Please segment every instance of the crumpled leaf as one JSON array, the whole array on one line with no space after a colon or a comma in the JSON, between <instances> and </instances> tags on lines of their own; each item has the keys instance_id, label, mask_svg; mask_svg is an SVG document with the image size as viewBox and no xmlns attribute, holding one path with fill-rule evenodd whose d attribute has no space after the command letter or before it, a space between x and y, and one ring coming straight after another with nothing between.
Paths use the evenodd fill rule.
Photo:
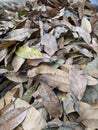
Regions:
<instances>
[{"instance_id":1,"label":"crumpled leaf","mask_svg":"<svg viewBox=\"0 0 98 130\"><path fill-rule=\"evenodd\" d=\"M62 114L62 108L57 97L50 87L46 84L42 82L38 90L39 90L41 96L43 101L43 103L45 107L49 114L53 117L60 117Z\"/></svg>"},{"instance_id":2,"label":"crumpled leaf","mask_svg":"<svg viewBox=\"0 0 98 130\"><path fill-rule=\"evenodd\" d=\"M51 56L56 52L58 48L57 49L57 44L56 40L54 36L50 34L44 34L41 39L41 44L44 45L44 49L46 53L47 53Z\"/></svg>"},{"instance_id":3,"label":"crumpled leaf","mask_svg":"<svg viewBox=\"0 0 98 130\"><path fill-rule=\"evenodd\" d=\"M87 81L86 77L83 75L81 75L80 71L75 67L73 67L69 72L69 78L71 90L76 97L80 100L81 100L86 89Z\"/></svg>"},{"instance_id":4,"label":"crumpled leaf","mask_svg":"<svg viewBox=\"0 0 98 130\"><path fill-rule=\"evenodd\" d=\"M13 40L18 41L22 41L26 38L29 38L32 33L34 30L33 29L25 28L20 28L22 29L18 29L10 31L5 38L5 40L10 41L15 41ZM36 29L35 30L36 32Z\"/></svg>"},{"instance_id":5,"label":"crumpled leaf","mask_svg":"<svg viewBox=\"0 0 98 130\"><path fill-rule=\"evenodd\" d=\"M39 50L31 48L27 46L21 46L21 48L20 46L16 52L15 52L17 56L18 56L25 59L38 59L42 58L42 54Z\"/></svg>"},{"instance_id":6,"label":"crumpled leaf","mask_svg":"<svg viewBox=\"0 0 98 130\"><path fill-rule=\"evenodd\" d=\"M9 112L4 115L3 114L0 118L0 130L11 130L18 126L24 119L26 116L27 112L27 108L18 108L16 109L15 109Z\"/></svg>"}]
</instances>

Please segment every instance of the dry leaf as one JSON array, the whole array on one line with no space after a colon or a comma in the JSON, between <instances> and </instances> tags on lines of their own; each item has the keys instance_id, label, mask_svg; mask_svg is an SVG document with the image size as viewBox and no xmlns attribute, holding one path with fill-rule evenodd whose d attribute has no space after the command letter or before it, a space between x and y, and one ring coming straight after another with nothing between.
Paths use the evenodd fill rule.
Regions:
<instances>
[{"instance_id":1,"label":"dry leaf","mask_svg":"<svg viewBox=\"0 0 98 130\"><path fill-rule=\"evenodd\" d=\"M27 108L18 108L16 109L15 109L11 111L0 117L0 130L11 130L18 126L24 119L26 116L27 112Z\"/></svg>"},{"instance_id":2,"label":"dry leaf","mask_svg":"<svg viewBox=\"0 0 98 130\"><path fill-rule=\"evenodd\" d=\"M17 72L23 64L25 61L26 60L20 57L16 56L15 56L12 61L12 66L14 70L14 72Z\"/></svg>"},{"instance_id":3,"label":"dry leaf","mask_svg":"<svg viewBox=\"0 0 98 130\"><path fill-rule=\"evenodd\" d=\"M36 28L35 30L27 28L20 28L22 29L18 29L10 31L5 38L5 40L10 41L15 41L13 40L18 41L22 41L26 38L29 38L33 31L36 31Z\"/></svg>"},{"instance_id":4,"label":"dry leaf","mask_svg":"<svg viewBox=\"0 0 98 130\"><path fill-rule=\"evenodd\" d=\"M45 65L41 65L37 67L35 67L32 69L28 70L27 74L29 78L30 77L33 77L39 74L49 74L61 76L67 77L68 75L69 74L59 69L54 68L50 66Z\"/></svg>"},{"instance_id":5,"label":"dry leaf","mask_svg":"<svg viewBox=\"0 0 98 130\"><path fill-rule=\"evenodd\" d=\"M0 44L0 50L2 50L6 48L15 44L16 44L16 41L10 41L8 42L7 42Z\"/></svg>"},{"instance_id":6,"label":"dry leaf","mask_svg":"<svg viewBox=\"0 0 98 130\"><path fill-rule=\"evenodd\" d=\"M44 45L44 49L46 53L48 53L51 57L57 50L57 44L56 40L54 36L50 34L46 34L42 36L41 40L41 44Z\"/></svg>"},{"instance_id":7,"label":"dry leaf","mask_svg":"<svg viewBox=\"0 0 98 130\"><path fill-rule=\"evenodd\" d=\"M75 31L79 33L79 36L83 38L84 41L88 44L90 44L91 40L91 38L90 34L81 28L80 27L76 27L75 30Z\"/></svg>"},{"instance_id":8,"label":"dry leaf","mask_svg":"<svg viewBox=\"0 0 98 130\"><path fill-rule=\"evenodd\" d=\"M51 88L46 84L42 82L39 88L39 91L43 101L43 103L45 107L49 114L53 117L60 117L62 114L62 108L57 97Z\"/></svg>"},{"instance_id":9,"label":"dry leaf","mask_svg":"<svg viewBox=\"0 0 98 130\"><path fill-rule=\"evenodd\" d=\"M27 81L27 79L26 75L23 75L22 73L22 75L17 72L9 72L4 75L10 80L18 83L22 83Z\"/></svg>"},{"instance_id":10,"label":"dry leaf","mask_svg":"<svg viewBox=\"0 0 98 130\"><path fill-rule=\"evenodd\" d=\"M82 76L80 72L77 68L73 67L69 72L69 78L71 90L78 99L81 100L86 89L87 81L86 77L83 75Z\"/></svg>"},{"instance_id":11,"label":"dry leaf","mask_svg":"<svg viewBox=\"0 0 98 130\"><path fill-rule=\"evenodd\" d=\"M86 126L92 128L98 128L98 109L96 109L90 108L92 109L87 109L85 110L81 113L79 118L78 119L79 122L81 122Z\"/></svg>"},{"instance_id":12,"label":"dry leaf","mask_svg":"<svg viewBox=\"0 0 98 130\"><path fill-rule=\"evenodd\" d=\"M53 87L51 88L53 88L57 87L60 91L67 92L71 91L70 90L70 85L69 81L68 76L62 76L50 74L45 74L40 76L40 80L51 86Z\"/></svg>"},{"instance_id":13,"label":"dry leaf","mask_svg":"<svg viewBox=\"0 0 98 130\"><path fill-rule=\"evenodd\" d=\"M8 51L9 50L5 49L1 51L0 52L0 63L6 56Z\"/></svg>"},{"instance_id":14,"label":"dry leaf","mask_svg":"<svg viewBox=\"0 0 98 130\"><path fill-rule=\"evenodd\" d=\"M39 50L31 48L30 48L27 46L20 46L22 47L18 48L19 49L15 52L17 56L22 57L20 58L31 59L41 59L42 58L42 54Z\"/></svg>"},{"instance_id":15,"label":"dry leaf","mask_svg":"<svg viewBox=\"0 0 98 130\"><path fill-rule=\"evenodd\" d=\"M42 127L43 129L46 124L46 122L42 115L41 115L39 111L37 111L34 107L30 107L32 108L29 108L27 115L24 121L22 122L22 126L24 130L42 130Z\"/></svg>"},{"instance_id":16,"label":"dry leaf","mask_svg":"<svg viewBox=\"0 0 98 130\"><path fill-rule=\"evenodd\" d=\"M85 17L83 17L81 23L81 28L85 30L86 32L91 33L92 32L92 28L90 23L89 20Z\"/></svg>"}]
</instances>

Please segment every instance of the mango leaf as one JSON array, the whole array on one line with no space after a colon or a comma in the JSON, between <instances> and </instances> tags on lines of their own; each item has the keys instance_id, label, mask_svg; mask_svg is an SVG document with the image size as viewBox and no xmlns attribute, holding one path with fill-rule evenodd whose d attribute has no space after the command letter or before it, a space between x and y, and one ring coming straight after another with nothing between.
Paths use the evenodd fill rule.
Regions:
<instances>
[{"instance_id":1,"label":"mango leaf","mask_svg":"<svg viewBox=\"0 0 98 130\"><path fill-rule=\"evenodd\" d=\"M69 72L69 78L71 89L71 90L76 97L80 100L81 100L86 89L87 81L86 77L83 75L81 75L79 70L75 67L73 67Z\"/></svg>"},{"instance_id":2,"label":"mango leaf","mask_svg":"<svg viewBox=\"0 0 98 130\"><path fill-rule=\"evenodd\" d=\"M18 108L16 109L15 109L9 112L4 115L3 114L0 118L0 130L11 130L18 126L24 119L26 116L27 112L27 108Z\"/></svg>"},{"instance_id":3,"label":"mango leaf","mask_svg":"<svg viewBox=\"0 0 98 130\"><path fill-rule=\"evenodd\" d=\"M53 117L60 117L62 114L62 108L57 97L51 88L46 84L42 82L38 90L39 90L41 96L43 101L43 103L45 107L49 114Z\"/></svg>"},{"instance_id":4,"label":"mango leaf","mask_svg":"<svg viewBox=\"0 0 98 130\"><path fill-rule=\"evenodd\" d=\"M22 41L26 38L29 38L33 31L36 31L36 28L35 30L27 28L20 28L22 29L11 30L13 31L9 32L5 38L5 40L10 41L14 41L12 40L18 41Z\"/></svg>"},{"instance_id":5,"label":"mango leaf","mask_svg":"<svg viewBox=\"0 0 98 130\"><path fill-rule=\"evenodd\" d=\"M21 48L20 46L16 52L15 52L17 56L18 56L25 59L41 59L42 58L42 54L39 50L31 48L27 46L21 46Z\"/></svg>"}]
</instances>

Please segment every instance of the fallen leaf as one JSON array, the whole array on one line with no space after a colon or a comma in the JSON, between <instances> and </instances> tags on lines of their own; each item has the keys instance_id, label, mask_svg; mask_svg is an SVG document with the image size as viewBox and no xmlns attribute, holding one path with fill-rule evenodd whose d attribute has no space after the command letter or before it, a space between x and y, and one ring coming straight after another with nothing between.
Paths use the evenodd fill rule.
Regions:
<instances>
[{"instance_id":1,"label":"fallen leaf","mask_svg":"<svg viewBox=\"0 0 98 130\"><path fill-rule=\"evenodd\" d=\"M91 109L87 109L81 113L79 119L78 117L77 121L81 122L86 126L92 128L96 128L94 129L98 128L98 109L97 109L89 108Z\"/></svg>"},{"instance_id":2,"label":"fallen leaf","mask_svg":"<svg viewBox=\"0 0 98 130\"><path fill-rule=\"evenodd\" d=\"M11 111L0 117L0 130L11 130L18 126L24 119L26 116L27 112L27 108L18 108L16 109L15 109Z\"/></svg>"},{"instance_id":3,"label":"fallen leaf","mask_svg":"<svg viewBox=\"0 0 98 130\"><path fill-rule=\"evenodd\" d=\"M42 130L42 127L43 129L46 124L46 121L45 120L38 110L37 110L32 106L33 107L29 108L27 115L25 119L22 123L22 126L24 130Z\"/></svg>"},{"instance_id":4,"label":"fallen leaf","mask_svg":"<svg viewBox=\"0 0 98 130\"><path fill-rule=\"evenodd\" d=\"M84 41L88 44L90 44L91 40L91 38L90 34L81 28L80 27L76 27L75 30L77 33L78 31L79 36L83 38Z\"/></svg>"},{"instance_id":5,"label":"fallen leaf","mask_svg":"<svg viewBox=\"0 0 98 130\"><path fill-rule=\"evenodd\" d=\"M33 31L36 31L36 28L35 30L27 28L20 28L22 29L18 29L10 31L5 38L5 40L10 41L15 41L13 40L18 41L22 41L26 38L29 38Z\"/></svg>"},{"instance_id":6,"label":"fallen leaf","mask_svg":"<svg viewBox=\"0 0 98 130\"><path fill-rule=\"evenodd\" d=\"M57 87L60 91L67 92L71 91L70 90L70 85L69 81L68 76L62 76L50 74L45 74L40 76L40 80L51 86L53 87L51 88L53 88Z\"/></svg>"},{"instance_id":7,"label":"fallen leaf","mask_svg":"<svg viewBox=\"0 0 98 130\"><path fill-rule=\"evenodd\" d=\"M39 74L49 74L61 76L66 76L64 77L68 76L68 73L65 72L59 69L57 69L47 65L39 65L38 67L34 67L33 69L28 70L28 71L27 73L28 77L33 77Z\"/></svg>"},{"instance_id":8,"label":"fallen leaf","mask_svg":"<svg viewBox=\"0 0 98 130\"><path fill-rule=\"evenodd\" d=\"M44 34L41 39L41 44L45 46L44 47L45 52L51 56L57 51L57 44L56 40L54 36L50 34Z\"/></svg>"},{"instance_id":9,"label":"fallen leaf","mask_svg":"<svg viewBox=\"0 0 98 130\"><path fill-rule=\"evenodd\" d=\"M4 75L10 80L18 83L22 83L27 81L27 79L26 75L20 74L17 72L9 72Z\"/></svg>"},{"instance_id":10,"label":"fallen leaf","mask_svg":"<svg viewBox=\"0 0 98 130\"><path fill-rule=\"evenodd\" d=\"M85 30L86 32L91 33L92 31L91 23L90 22L87 18L88 17L83 17L81 23L81 28Z\"/></svg>"},{"instance_id":11,"label":"fallen leaf","mask_svg":"<svg viewBox=\"0 0 98 130\"><path fill-rule=\"evenodd\" d=\"M5 49L1 51L0 52L0 63L6 56L8 51L9 50ZM0 43L0 45L1 45L1 44Z\"/></svg>"},{"instance_id":12,"label":"fallen leaf","mask_svg":"<svg viewBox=\"0 0 98 130\"><path fill-rule=\"evenodd\" d=\"M69 72L69 78L71 90L76 97L80 100L81 100L86 89L87 81L86 77L83 75L81 75L80 71L75 67L73 67Z\"/></svg>"},{"instance_id":13,"label":"fallen leaf","mask_svg":"<svg viewBox=\"0 0 98 130\"><path fill-rule=\"evenodd\" d=\"M17 72L23 64L25 61L26 60L20 57L16 56L15 56L12 61L12 66L14 70L14 72Z\"/></svg>"},{"instance_id":14,"label":"fallen leaf","mask_svg":"<svg viewBox=\"0 0 98 130\"><path fill-rule=\"evenodd\" d=\"M83 72L86 74L88 74L96 78L98 78L98 58L97 56L94 60L88 63L85 69L83 69Z\"/></svg>"},{"instance_id":15,"label":"fallen leaf","mask_svg":"<svg viewBox=\"0 0 98 130\"><path fill-rule=\"evenodd\" d=\"M0 50L2 50L6 48L15 44L16 44L16 41L12 40L14 41L10 41L0 44Z\"/></svg>"},{"instance_id":16,"label":"fallen leaf","mask_svg":"<svg viewBox=\"0 0 98 130\"><path fill-rule=\"evenodd\" d=\"M25 59L41 59L42 58L42 54L39 50L31 48L30 48L27 46L21 46L21 48L20 46L16 52L15 52L17 56L18 56Z\"/></svg>"},{"instance_id":17,"label":"fallen leaf","mask_svg":"<svg viewBox=\"0 0 98 130\"><path fill-rule=\"evenodd\" d=\"M41 82L41 84L38 90L39 90L41 96L43 101L43 103L45 107L49 114L53 117L60 117L62 114L62 108L57 97L53 91L48 85L43 82Z\"/></svg>"}]
</instances>

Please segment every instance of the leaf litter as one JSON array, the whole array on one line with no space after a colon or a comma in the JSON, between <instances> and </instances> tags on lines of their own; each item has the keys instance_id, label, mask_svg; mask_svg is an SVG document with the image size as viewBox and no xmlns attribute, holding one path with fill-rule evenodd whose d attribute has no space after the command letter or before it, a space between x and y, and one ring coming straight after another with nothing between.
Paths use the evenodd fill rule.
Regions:
<instances>
[{"instance_id":1,"label":"leaf litter","mask_svg":"<svg viewBox=\"0 0 98 130\"><path fill-rule=\"evenodd\" d=\"M11 2L12 3L3 2L3 6L0 7L0 75L0 130L50 130L54 129L59 130L94 130L98 129L98 12L91 4L88 0L63 0L65 1L57 0L35 0L31 1L27 1L26 4L22 5Z\"/></svg>"}]
</instances>

